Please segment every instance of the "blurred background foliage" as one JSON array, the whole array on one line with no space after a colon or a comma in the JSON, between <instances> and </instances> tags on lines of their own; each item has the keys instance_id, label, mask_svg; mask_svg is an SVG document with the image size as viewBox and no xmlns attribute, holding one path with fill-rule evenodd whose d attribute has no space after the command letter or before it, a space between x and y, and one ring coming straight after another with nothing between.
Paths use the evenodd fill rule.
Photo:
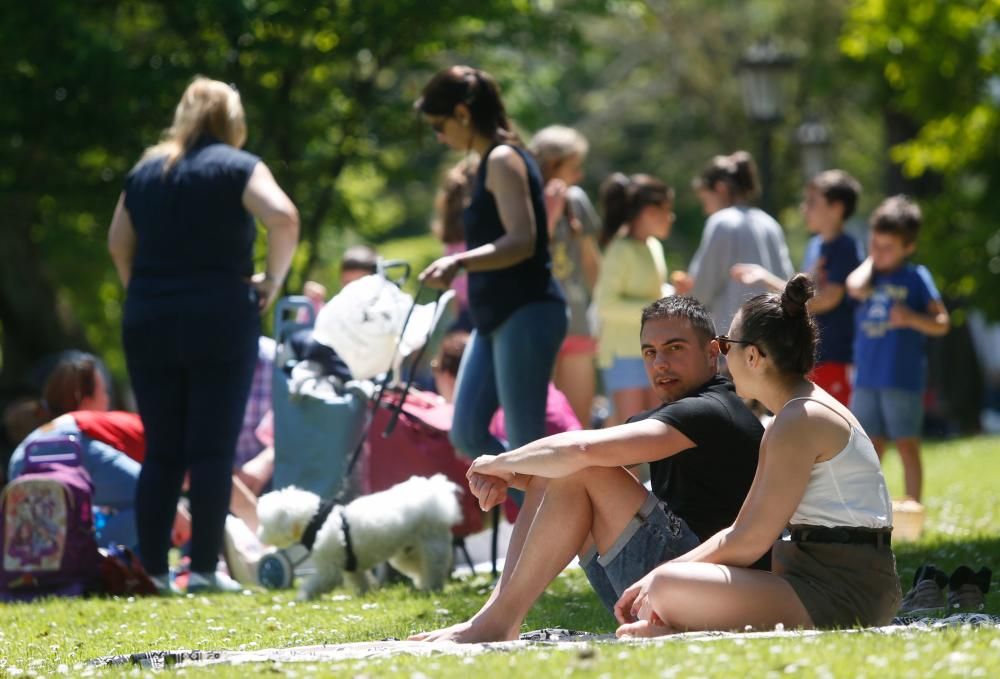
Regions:
<instances>
[{"instance_id":1,"label":"blurred background foliage","mask_svg":"<svg viewBox=\"0 0 1000 679\"><path fill-rule=\"evenodd\" d=\"M773 127L772 202L798 260L806 238L797 206L805 176L795 131L802 122L820 119L832 134L830 164L856 175L866 188L854 228L863 234L865 215L888 193L905 191L917 196L928 215L917 258L930 266L943 290L1000 317L1000 213L998 136L1000 89L1000 0L751 0L386 0L366 3L360 0L38 0L9 5L0 16L0 199L5 217L0 229L0 401L22 390L30 366L44 355L75 345L100 352L120 379L125 376L119 341L121 290L106 252L105 231L125 176L144 148L158 140L186 83L198 73L235 83L244 99L249 125L248 149L262 156L302 212L302 241L286 289L295 293L309 277L333 286L342 249L363 241L419 267L441 251L428 232L434 191L441 172L458 157L441 148L411 110L421 86L435 70L452 63L469 63L495 73L523 137L552 122L576 126L592 143L584 186L596 202L596 187L610 171L655 173L676 188L678 221L666 246L671 267L685 269L705 222L689 182L711 156L744 147L756 152L759 133L743 111L737 65L747 45L768 36L796 58L783 119Z\"/></svg>"}]
</instances>

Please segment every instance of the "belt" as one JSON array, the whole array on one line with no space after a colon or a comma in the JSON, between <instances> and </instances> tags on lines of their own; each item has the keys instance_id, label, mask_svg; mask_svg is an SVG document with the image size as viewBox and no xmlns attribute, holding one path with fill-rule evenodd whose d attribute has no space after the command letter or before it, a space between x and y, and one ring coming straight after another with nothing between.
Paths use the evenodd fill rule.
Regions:
<instances>
[{"instance_id":1,"label":"belt","mask_svg":"<svg viewBox=\"0 0 1000 679\"><path fill-rule=\"evenodd\" d=\"M792 542L805 542L839 544L854 544L871 545L876 547L891 546L891 528L876 529L856 527L791 526L790 531Z\"/></svg>"}]
</instances>

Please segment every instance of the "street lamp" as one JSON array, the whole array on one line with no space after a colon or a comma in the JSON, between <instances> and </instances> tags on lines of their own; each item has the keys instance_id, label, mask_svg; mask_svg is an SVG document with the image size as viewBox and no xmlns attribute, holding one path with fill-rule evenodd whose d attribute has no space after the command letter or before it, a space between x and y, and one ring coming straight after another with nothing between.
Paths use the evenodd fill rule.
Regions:
<instances>
[{"instance_id":1,"label":"street lamp","mask_svg":"<svg viewBox=\"0 0 1000 679\"><path fill-rule=\"evenodd\" d=\"M801 148L801 157L804 180L807 182L821 172L829 168L830 164L830 157L831 137L827 126L817 119L808 117L796 130L796 139Z\"/></svg>"},{"instance_id":2,"label":"street lamp","mask_svg":"<svg viewBox=\"0 0 1000 679\"><path fill-rule=\"evenodd\" d=\"M758 157L762 185L761 200L762 207L770 213L773 208L771 197L772 159L772 130L782 117L784 101L784 77L791 69L796 59L791 55L782 51L771 39L767 39L751 44L740 60L739 70L744 106L748 117L758 126L760 147Z\"/></svg>"}]
</instances>

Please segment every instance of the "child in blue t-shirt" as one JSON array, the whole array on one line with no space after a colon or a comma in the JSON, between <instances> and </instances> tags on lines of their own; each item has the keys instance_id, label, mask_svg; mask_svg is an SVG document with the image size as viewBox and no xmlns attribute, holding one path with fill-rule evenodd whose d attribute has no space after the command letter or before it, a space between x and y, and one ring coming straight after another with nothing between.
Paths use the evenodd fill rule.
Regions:
<instances>
[{"instance_id":1,"label":"child in blue t-shirt","mask_svg":"<svg viewBox=\"0 0 1000 679\"><path fill-rule=\"evenodd\" d=\"M816 364L808 378L844 404L849 405L851 393L850 371L853 349L855 301L846 294L845 283L848 276L862 261L860 244L844 231L844 223L854 212L861 189L858 181L842 170L828 170L819 174L809 181L805 187L802 211L808 230L816 235L808 243L801 271L811 275L817 287L817 295L809 301L807 308L815 317L819 333ZM784 289L786 282L758 264L741 264L732 266L731 274L737 280L747 285L764 284L778 292Z\"/></svg>"},{"instance_id":2,"label":"child in blue t-shirt","mask_svg":"<svg viewBox=\"0 0 1000 679\"><path fill-rule=\"evenodd\" d=\"M916 241L922 217L919 207L904 196L895 196L885 200L871 216L870 256L847 277L847 292L860 302L856 312L854 351L856 375L851 407L881 457L887 439L894 440L903 464L905 494L919 501L921 496L922 470L920 455L920 437L923 414L922 399L926 381L926 337L946 335L949 328L949 316L928 270L907 260L916 251Z\"/></svg>"}]
</instances>

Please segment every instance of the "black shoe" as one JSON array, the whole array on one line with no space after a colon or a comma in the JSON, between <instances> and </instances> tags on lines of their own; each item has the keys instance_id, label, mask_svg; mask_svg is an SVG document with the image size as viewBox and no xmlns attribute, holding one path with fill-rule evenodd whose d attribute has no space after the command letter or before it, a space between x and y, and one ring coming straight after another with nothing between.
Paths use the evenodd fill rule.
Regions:
<instances>
[{"instance_id":1,"label":"black shoe","mask_svg":"<svg viewBox=\"0 0 1000 679\"><path fill-rule=\"evenodd\" d=\"M915 614L939 611L945 608L946 603L944 589L949 583L948 575L931 564L924 564L919 567L914 576L913 585L911 589L902 600L898 614Z\"/></svg>"},{"instance_id":2,"label":"black shoe","mask_svg":"<svg viewBox=\"0 0 1000 679\"><path fill-rule=\"evenodd\" d=\"M992 571L984 566L977 573L967 566L963 565L957 568L949 577L947 602L949 610L970 611L979 611L985 607L985 596L990 586Z\"/></svg>"}]
</instances>

